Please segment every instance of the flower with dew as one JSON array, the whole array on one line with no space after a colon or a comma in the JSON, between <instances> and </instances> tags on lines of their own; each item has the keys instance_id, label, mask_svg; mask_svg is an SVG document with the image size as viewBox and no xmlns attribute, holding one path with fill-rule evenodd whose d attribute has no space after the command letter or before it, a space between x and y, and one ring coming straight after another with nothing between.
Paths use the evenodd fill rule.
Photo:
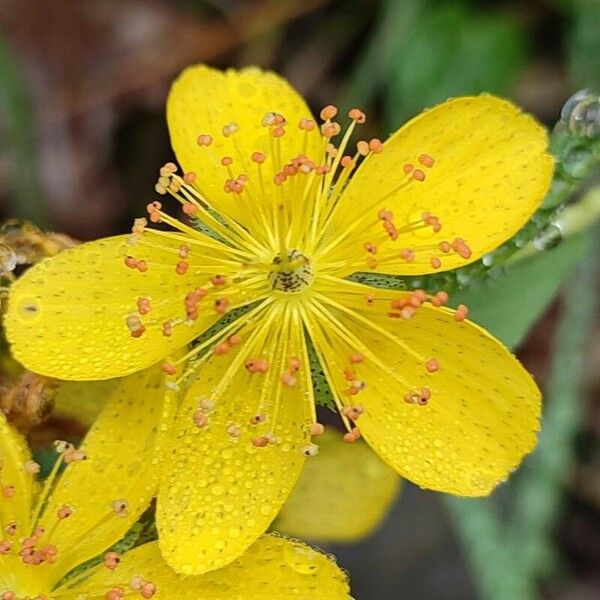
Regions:
<instances>
[{"instance_id":1,"label":"flower with dew","mask_svg":"<svg viewBox=\"0 0 600 600\"><path fill-rule=\"evenodd\" d=\"M187 391L175 418L158 495L157 518L162 553L169 564L183 573L200 573L223 566L240 555L267 528L295 484L305 459L319 450L312 438L324 429L316 420L312 370L322 369L347 430L347 442L362 437L399 474L423 487L464 496L485 496L514 469L535 444L540 408L539 389L518 361L492 336L466 319L468 308L446 309L447 293L382 289L367 284L380 274L415 275L455 268L480 258L518 231L538 207L548 187L553 169L544 128L509 102L489 95L452 99L415 117L387 140L349 141L366 117L358 108L348 112L349 127L342 133L335 106L324 107L319 126L300 96L279 76L255 69L221 72L203 65L186 69L173 85L166 107L172 145L183 172L170 162L161 168L156 191L180 201L181 219L157 200L148 204L149 220L137 219L131 235L93 241L37 264L12 286L6 323L14 355L32 370L63 379L104 379L131 373L163 359L167 374L184 367L175 384ZM194 341L188 353L177 361L168 358ZM366 285L348 278L365 271Z\"/></svg>"},{"instance_id":2,"label":"flower with dew","mask_svg":"<svg viewBox=\"0 0 600 600\"><path fill-rule=\"evenodd\" d=\"M124 553L114 549L147 507L157 488L158 463L152 458L160 445L163 416L168 418L169 410L163 411L163 375L157 366L124 378L111 396L79 450L66 442L55 442L59 457L43 485L38 484L37 477L40 467L33 459L22 438L14 431L0 410L0 600L120 600L126 598L149 598L179 600L264 598L268 599L297 598L347 599L349 592L346 576L331 559L299 542L271 535L262 536L245 554L224 568L205 575L188 576L176 574L163 560L156 542L148 542Z\"/></svg>"}]
</instances>

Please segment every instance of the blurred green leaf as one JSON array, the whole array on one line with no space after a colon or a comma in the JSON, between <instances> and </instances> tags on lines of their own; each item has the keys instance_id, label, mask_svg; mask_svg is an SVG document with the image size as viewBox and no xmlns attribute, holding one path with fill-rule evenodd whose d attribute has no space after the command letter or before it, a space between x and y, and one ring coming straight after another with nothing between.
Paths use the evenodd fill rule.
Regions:
<instances>
[{"instance_id":1,"label":"blurred green leaf","mask_svg":"<svg viewBox=\"0 0 600 600\"><path fill-rule=\"evenodd\" d=\"M29 96L16 62L0 37L0 129L5 147L8 152L12 168L12 177L10 183L16 201L12 208L12 216L30 220L41 228L49 228L49 220L46 207L41 200L35 166L35 153Z\"/></svg>"},{"instance_id":2,"label":"blurred green leaf","mask_svg":"<svg viewBox=\"0 0 600 600\"><path fill-rule=\"evenodd\" d=\"M454 306L463 303L470 307L470 318L487 329L509 347L513 348L519 345L530 328L549 304L563 281L573 267L581 258L589 241L590 233L585 233L564 241L555 248L514 264L494 277L475 282L468 288L458 292L451 299Z\"/></svg>"},{"instance_id":3,"label":"blurred green leaf","mask_svg":"<svg viewBox=\"0 0 600 600\"><path fill-rule=\"evenodd\" d=\"M424 11L422 18L409 31L396 51L389 74L389 86L386 104L389 126L393 128L425 107L433 105L453 96L485 92L504 93L523 65L525 50L523 33L517 23L507 14L488 12L476 12L461 4L436 4L435 10Z\"/></svg>"},{"instance_id":4,"label":"blurred green leaf","mask_svg":"<svg viewBox=\"0 0 600 600\"><path fill-rule=\"evenodd\" d=\"M587 88L600 92L600 2L596 0L577 0L572 2L572 10L573 22L571 30L568 36L568 43L567 52L569 64L570 78L575 88Z\"/></svg>"}]
</instances>

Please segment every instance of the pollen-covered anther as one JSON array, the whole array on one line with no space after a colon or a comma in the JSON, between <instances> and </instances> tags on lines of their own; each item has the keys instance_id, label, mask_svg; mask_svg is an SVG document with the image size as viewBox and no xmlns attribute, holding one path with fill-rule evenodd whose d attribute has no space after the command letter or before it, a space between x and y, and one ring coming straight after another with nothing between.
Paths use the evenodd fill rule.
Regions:
<instances>
[{"instance_id":1,"label":"pollen-covered anther","mask_svg":"<svg viewBox=\"0 0 600 600\"><path fill-rule=\"evenodd\" d=\"M376 154L378 154L382 152L384 148L384 146L381 140L377 138L374 138L369 141L369 147L370 151Z\"/></svg>"},{"instance_id":2,"label":"pollen-covered anther","mask_svg":"<svg viewBox=\"0 0 600 600\"><path fill-rule=\"evenodd\" d=\"M313 131L316 126L315 120L306 118L301 118L299 122L298 126L301 130L308 131Z\"/></svg>"},{"instance_id":3,"label":"pollen-covered anther","mask_svg":"<svg viewBox=\"0 0 600 600\"><path fill-rule=\"evenodd\" d=\"M311 444L304 445L300 450L302 454L306 457L313 457L317 455L319 451L319 447L315 444L313 443L309 443Z\"/></svg>"},{"instance_id":4,"label":"pollen-covered anther","mask_svg":"<svg viewBox=\"0 0 600 600\"><path fill-rule=\"evenodd\" d=\"M321 126L321 132L324 137L329 138L334 137L339 134L341 130L341 126L336 122L327 122Z\"/></svg>"},{"instance_id":5,"label":"pollen-covered anther","mask_svg":"<svg viewBox=\"0 0 600 600\"><path fill-rule=\"evenodd\" d=\"M176 372L176 366L171 363L166 362L161 365L161 369L165 374L173 376Z\"/></svg>"},{"instance_id":6,"label":"pollen-covered anther","mask_svg":"<svg viewBox=\"0 0 600 600\"><path fill-rule=\"evenodd\" d=\"M364 298L367 305L373 305L375 299L373 295L369 294L366 294Z\"/></svg>"},{"instance_id":7,"label":"pollen-covered anther","mask_svg":"<svg viewBox=\"0 0 600 600\"><path fill-rule=\"evenodd\" d=\"M379 209L377 216L379 220L386 222L391 222L393 219L393 212L386 209L381 209L380 211Z\"/></svg>"},{"instance_id":8,"label":"pollen-covered anther","mask_svg":"<svg viewBox=\"0 0 600 600\"><path fill-rule=\"evenodd\" d=\"M265 436L260 436L252 439L251 442L254 447L256 447L260 448L265 447L269 444L269 439Z\"/></svg>"},{"instance_id":9,"label":"pollen-covered anther","mask_svg":"<svg viewBox=\"0 0 600 600\"><path fill-rule=\"evenodd\" d=\"M74 447L72 444L66 441L62 440L54 440L53 444L57 453L62 454L68 451L73 449Z\"/></svg>"},{"instance_id":10,"label":"pollen-covered anther","mask_svg":"<svg viewBox=\"0 0 600 600\"><path fill-rule=\"evenodd\" d=\"M426 370L430 373L434 373L440 370L440 364L438 360L434 358L430 358L425 362L425 366Z\"/></svg>"},{"instance_id":11,"label":"pollen-covered anther","mask_svg":"<svg viewBox=\"0 0 600 600\"><path fill-rule=\"evenodd\" d=\"M146 581L142 585L139 591L141 596L146 599L152 598L155 594L157 590L156 585L151 582Z\"/></svg>"},{"instance_id":12,"label":"pollen-covered anther","mask_svg":"<svg viewBox=\"0 0 600 600\"><path fill-rule=\"evenodd\" d=\"M235 346L241 343L242 339L240 335L238 334L233 334L227 338L227 340L230 346Z\"/></svg>"},{"instance_id":13,"label":"pollen-covered anther","mask_svg":"<svg viewBox=\"0 0 600 600\"><path fill-rule=\"evenodd\" d=\"M359 353L355 353L349 356L349 362L353 364L358 364L364 362L365 358L363 354Z\"/></svg>"},{"instance_id":14,"label":"pollen-covered anther","mask_svg":"<svg viewBox=\"0 0 600 600\"><path fill-rule=\"evenodd\" d=\"M227 341L223 341L218 343L214 345L213 350L214 354L218 355L222 355L228 352L231 346L230 345Z\"/></svg>"},{"instance_id":15,"label":"pollen-covered anther","mask_svg":"<svg viewBox=\"0 0 600 600\"><path fill-rule=\"evenodd\" d=\"M363 381L355 379L350 383L348 390L349 395L356 395L361 391L366 388L366 384Z\"/></svg>"},{"instance_id":16,"label":"pollen-covered anther","mask_svg":"<svg viewBox=\"0 0 600 600\"><path fill-rule=\"evenodd\" d=\"M343 370L344 379L347 381L353 381L356 377L356 373L351 369L347 368Z\"/></svg>"},{"instance_id":17,"label":"pollen-covered anther","mask_svg":"<svg viewBox=\"0 0 600 600\"><path fill-rule=\"evenodd\" d=\"M179 258L184 259L185 259L189 256L190 250L189 246L187 244L183 244L179 246L178 253Z\"/></svg>"},{"instance_id":18,"label":"pollen-covered anther","mask_svg":"<svg viewBox=\"0 0 600 600\"><path fill-rule=\"evenodd\" d=\"M69 517L73 514L73 508L69 506L65 505L62 505L57 511L57 517L61 520L63 520Z\"/></svg>"},{"instance_id":19,"label":"pollen-covered anther","mask_svg":"<svg viewBox=\"0 0 600 600\"><path fill-rule=\"evenodd\" d=\"M41 468L39 464L40 463L38 463L32 460L28 460L23 466L25 472L31 475L34 475L39 473Z\"/></svg>"},{"instance_id":20,"label":"pollen-covered anther","mask_svg":"<svg viewBox=\"0 0 600 600\"><path fill-rule=\"evenodd\" d=\"M467 306L463 304L460 304L457 308L454 317L456 321L461 322L468 318L469 310Z\"/></svg>"},{"instance_id":21,"label":"pollen-covered anther","mask_svg":"<svg viewBox=\"0 0 600 600\"><path fill-rule=\"evenodd\" d=\"M430 263L433 269L440 269L442 265L441 260L437 257L431 257L430 259Z\"/></svg>"},{"instance_id":22,"label":"pollen-covered anther","mask_svg":"<svg viewBox=\"0 0 600 600\"><path fill-rule=\"evenodd\" d=\"M361 438L361 434L357 427L353 427L352 430L343 435L343 441L347 443L353 443L357 441Z\"/></svg>"},{"instance_id":23,"label":"pollen-covered anther","mask_svg":"<svg viewBox=\"0 0 600 600\"><path fill-rule=\"evenodd\" d=\"M377 254L377 247L375 244L371 244L371 242L366 242L363 244L363 248L370 254Z\"/></svg>"},{"instance_id":24,"label":"pollen-covered anther","mask_svg":"<svg viewBox=\"0 0 600 600\"><path fill-rule=\"evenodd\" d=\"M442 227L438 217L434 215L427 211L424 211L421 216L421 218L424 224L431 227L434 233L438 233Z\"/></svg>"},{"instance_id":25,"label":"pollen-covered anther","mask_svg":"<svg viewBox=\"0 0 600 600\"><path fill-rule=\"evenodd\" d=\"M440 290L434 296L430 298L430 301L433 306L439 307L444 305L449 301L449 296L447 292Z\"/></svg>"},{"instance_id":26,"label":"pollen-covered anther","mask_svg":"<svg viewBox=\"0 0 600 600\"><path fill-rule=\"evenodd\" d=\"M353 405L351 406L347 406L342 409L342 414L350 420L355 421L364 413L364 408L360 405Z\"/></svg>"},{"instance_id":27,"label":"pollen-covered anther","mask_svg":"<svg viewBox=\"0 0 600 600\"><path fill-rule=\"evenodd\" d=\"M224 137L228 137L234 134L235 133L239 130L239 126L236 122L232 122L227 124L222 128L222 133Z\"/></svg>"},{"instance_id":28,"label":"pollen-covered anther","mask_svg":"<svg viewBox=\"0 0 600 600\"><path fill-rule=\"evenodd\" d=\"M409 248L404 248L400 250L399 255L400 257L408 262L412 262L413 261L415 257L415 251Z\"/></svg>"},{"instance_id":29,"label":"pollen-covered anther","mask_svg":"<svg viewBox=\"0 0 600 600\"><path fill-rule=\"evenodd\" d=\"M185 202L182 206L183 213L189 216L193 216L198 212L199 208L197 205L190 202Z\"/></svg>"},{"instance_id":30,"label":"pollen-covered anther","mask_svg":"<svg viewBox=\"0 0 600 600\"><path fill-rule=\"evenodd\" d=\"M131 337L138 338L144 333L146 329L137 315L130 315L126 317L126 325L130 333Z\"/></svg>"},{"instance_id":31,"label":"pollen-covered anther","mask_svg":"<svg viewBox=\"0 0 600 600\"><path fill-rule=\"evenodd\" d=\"M164 336L169 337L171 336L173 332L173 328L174 324L173 320L168 320L163 323L162 328L162 332Z\"/></svg>"},{"instance_id":32,"label":"pollen-covered anther","mask_svg":"<svg viewBox=\"0 0 600 600\"><path fill-rule=\"evenodd\" d=\"M344 155L346 156L343 156L340 162L341 166L345 168L351 169L355 167L357 165L356 164L352 157L348 155Z\"/></svg>"},{"instance_id":33,"label":"pollen-covered anther","mask_svg":"<svg viewBox=\"0 0 600 600\"><path fill-rule=\"evenodd\" d=\"M76 462L80 462L87 459L87 455L81 450L73 448L69 448L64 453L64 460L66 464L71 464Z\"/></svg>"},{"instance_id":34,"label":"pollen-covered anther","mask_svg":"<svg viewBox=\"0 0 600 600\"><path fill-rule=\"evenodd\" d=\"M111 504L111 508L115 515L119 517L124 518L128 513L128 502L124 499L116 499Z\"/></svg>"},{"instance_id":35,"label":"pollen-covered anther","mask_svg":"<svg viewBox=\"0 0 600 600\"><path fill-rule=\"evenodd\" d=\"M435 162L433 158L430 155L426 154L422 154L417 158L418 162L427 168L431 168L433 167Z\"/></svg>"},{"instance_id":36,"label":"pollen-covered anther","mask_svg":"<svg viewBox=\"0 0 600 600\"><path fill-rule=\"evenodd\" d=\"M148 314L151 310L151 306L150 301L148 298L140 297L137 301L138 312L142 315L144 315Z\"/></svg>"},{"instance_id":37,"label":"pollen-covered anther","mask_svg":"<svg viewBox=\"0 0 600 600\"><path fill-rule=\"evenodd\" d=\"M196 173L194 172L188 172L183 175L183 180L187 185L191 185L195 182L196 178Z\"/></svg>"},{"instance_id":38,"label":"pollen-covered anther","mask_svg":"<svg viewBox=\"0 0 600 600\"><path fill-rule=\"evenodd\" d=\"M237 439L241 436L242 430L240 426L235 423L231 423L227 426L226 430L227 434L233 439Z\"/></svg>"},{"instance_id":39,"label":"pollen-covered anther","mask_svg":"<svg viewBox=\"0 0 600 600\"><path fill-rule=\"evenodd\" d=\"M0 555L5 555L10 553L13 545L13 541L9 540L0 540Z\"/></svg>"},{"instance_id":40,"label":"pollen-covered anther","mask_svg":"<svg viewBox=\"0 0 600 600\"><path fill-rule=\"evenodd\" d=\"M292 373L298 372L301 369L302 365L301 360L296 357L292 357L289 362L289 368Z\"/></svg>"},{"instance_id":41,"label":"pollen-covered anther","mask_svg":"<svg viewBox=\"0 0 600 600\"><path fill-rule=\"evenodd\" d=\"M147 226L148 222L146 218L135 218L132 228L132 232L135 237L140 237L144 232Z\"/></svg>"},{"instance_id":42,"label":"pollen-covered anther","mask_svg":"<svg viewBox=\"0 0 600 600\"><path fill-rule=\"evenodd\" d=\"M422 406L426 405L429 401L431 397L431 392L429 388L423 387L424 388L412 390L406 393L404 397L404 401L409 404L414 404Z\"/></svg>"},{"instance_id":43,"label":"pollen-covered anther","mask_svg":"<svg viewBox=\"0 0 600 600\"><path fill-rule=\"evenodd\" d=\"M180 260L176 265L175 270L177 274L181 275L185 275L187 272L189 268L189 264L188 262L184 260Z\"/></svg>"},{"instance_id":44,"label":"pollen-covered anther","mask_svg":"<svg viewBox=\"0 0 600 600\"><path fill-rule=\"evenodd\" d=\"M207 414L201 409L196 409L193 414L192 419L194 423L198 428L202 428L206 427L209 423L209 419Z\"/></svg>"},{"instance_id":45,"label":"pollen-covered anther","mask_svg":"<svg viewBox=\"0 0 600 600\"><path fill-rule=\"evenodd\" d=\"M230 305L230 300L226 298L217 298L214 303L215 311L221 314L225 314L228 310Z\"/></svg>"},{"instance_id":46,"label":"pollen-covered anther","mask_svg":"<svg viewBox=\"0 0 600 600\"><path fill-rule=\"evenodd\" d=\"M252 416L249 420L250 425L251 425L255 426L265 422L267 417L263 414L257 414Z\"/></svg>"},{"instance_id":47,"label":"pollen-covered anther","mask_svg":"<svg viewBox=\"0 0 600 600\"><path fill-rule=\"evenodd\" d=\"M462 258L466 260L470 258L472 253L470 248L463 238L455 238L451 244L451 248Z\"/></svg>"},{"instance_id":48,"label":"pollen-covered anther","mask_svg":"<svg viewBox=\"0 0 600 600\"><path fill-rule=\"evenodd\" d=\"M452 248L451 244L447 241L443 241L438 244L438 249L442 252L446 254L450 252Z\"/></svg>"},{"instance_id":49,"label":"pollen-covered anther","mask_svg":"<svg viewBox=\"0 0 600 600\"><path fill-rule=\"evenodd\" d=\"M257 164L262 164L264 163L266 159L266 155L262 152L256 151L251 156L251 160Z\"/></svg>"},{"instance_id":50,"label":"pollen-covered anther","mask_svg":"<svg viewBox=\"0 0 600 600\"><path fill-rule=\"evenodd\" d=\"M196 143L197 141L198 146L208 146L212 144L213 140L212 136L207 134L202 134L197 137Z\"/></svg>"},{"instance_id":51,"label":"pollen-covered anther","mask_svg":"<svg viewBox=\"0 0 600 600\"><path fill-rule=\"evenodd\" d=\"M9 590L4 592L3 593L1 597L0 595L0 600L17 600L17 597L15 593Z\"/></svg>"},{"instance_id":52,"label":"pollen-covered anther","mask_svg":"<svg viewBox=\"0 0 600 600\"><path fill-rule=\"evenodd\" d=\"M215 286L223 286L227 284L227 279L225 275L217 274L210 277L210 279L211 283Z\"/></svg>"},{"instance_id":53,"label":"pollen-covered anther","mask_svg":"<svg viewBox=\"0 0 600 600\"><path fill-rule=\"evenodd\" d=\"M297 383L297 379L293 374L288 371L284 371L281 376L281 380L283 384L289 387L294 387Z\"/></svg>"},{"instance_id":54,"label":"pollen-covered anther","mask_svg":"<svg viewBox=\"0 0 600 600\"><path fill-rule=\"evenodd\" d=\"M313 436L319 436L323 435L325 429L322 423L315 422L311 424L310 429L310 434Z\"/></svg>"},{"instance_id":55,"label":"pollen-covered anther","mask_svg":"<svg viewBox=\"0 0 600 600\"><path fill-rule=\"evenodd\" d=\"M115 552L109 552L105 554L103 564L108 570L113 571L117 568L121 561L119 554Z\"/></svg>"},{"instance_id":56,"label":"pollen-covered anther","mask_svg":"<svg viewBox=\"0 0 600 600\"><path fill-rule=\"evenodd\" d=\"M338 114L338 110L336 106L332 105L326 105L320 112L320 118L325 121L328 120L333 119Z\"/></svg>"},{"instance_id":57,"label":"pollen-covered anther","mask_svg":"<svg viewBox=\"0 0 600 600\"><path fill-rule=\"evenodd\" d=\"M125 597L125 591L122 587L116 586L107 591L104 597L104 600L123 600Z\"/></svg>"},{"instance_id":58,"label":"pollen-covered anther","mask_svg":"<svg viewBox=\"0 0 600 600\"><path fill-rule=\"evenodd\" d=\"M414 169L412 172L412 178L417 181L420 182L424 181L426 176L425 177L425 173L422 170L418 169Z\"/></svg>"},{"instance_id":59,"label":"pollen-covered anther","mask_svg":"<svg viewBox=\"0 0 600 600\"><path fill-rule=\"evenodd\" d=\"M162 203L155 201L147 204L146 209L148 213L151 222L156 223L161 222L160 212L162 208ZM161 184L157 183L155 187L156 191L160 194L166 194L166 190Z\"/></svg>"},{"instance_id":60,"label":"pollen-covered anther","mask_svg":"<svg viewBox=\"0 0 600 600\"><path fill-rule=\"evenodd\" d=\"M18 530L18 524L16 521L12 521L7 524L5 528L5 532L9 535L12 536L16 534Z\"/></svg>"},{"instance_id":61,"label":"pollen-covered anther","mask_svg":"<svg viewBox=\"0 0 600 600\"><path fill-rule=\"evenodd\" d=\"M366 122L366 115L364 112L357 108L352 108L348 113L348 117L353 120L358 124L362 124Z\"/></svg>"},{"instance_id":62,"label":"pollen-covered anther","mask_svg":"<svg viewBox=\"0 0 600 600\"><path fill-rule=\"evenodd\" d=\"M359 141L358 141L356 145L358 154L362 156L366 156L370 153L369 143L363 140Z\"/></svg>"}]
</instances>

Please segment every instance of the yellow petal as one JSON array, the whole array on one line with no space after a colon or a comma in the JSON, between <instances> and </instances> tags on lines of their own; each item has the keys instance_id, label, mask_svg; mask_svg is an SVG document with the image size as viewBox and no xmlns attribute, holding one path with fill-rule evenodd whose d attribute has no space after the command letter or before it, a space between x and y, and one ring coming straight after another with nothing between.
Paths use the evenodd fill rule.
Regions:
<instances>
[{"instance_id":1,"label":"yellow petal","mask_svg":"<svg viewBox=\"0 0 600 600\"><path fill-rule=\"evenodd\" d=\"M32 459L24 439L9 425L3 412L0 409L0 524L1 528L0 539L6 536L5 529L9 523L14 522L18 523L18 532L22 535L27 535L29 527L31 506L34 489L34 476L26 471L24 467Z\"/></svg>"},{"instance_id":2,"label":"yellow petal","mask_svg":"<svg viewBox=\"0 0 600 600\"><path fill-rule=\"evenodd\" d=\"M153 583L156 587L155 600L280 600L291 597L314 600L349 600L349 590L348 577L330 557L307 546L301 542L289 540L271 535L260 537L239 559L226 567L204 575L188 577L176 574L161 559L157 543L145 544L125 554L116 570L111 573L103 567L98 567L89 579L70 591L74 599L90 590L107 590L115 586L122 586L126 591L133 577L142 577L143 581ZM104 598L99 593L95 598Z\"/></svg>"},{"instance_id":3,"label":"yellow petal","mask_svg":"<svg viewBox=\"0 0 600 600\"><path fill-rule=\"evenodd\" d=\"M222 72L203 65L186 68L173 85L167 103L167 116L172 145L178 160L185 171L196 173L196 185L218 212L232 217L249 228L260 238L264 233L260 228L255 227L248 204L250 200L256 213L256 203L261 202L270 211L270 203L279 198L279 194L262 195L257 165L250 159L255 151L263 152L267 158L260 168L265 187L272 188L274 175L294 157L301 153L320 163L324 155L323 144L317 127L311 132L300 130L298 124L301 118L311 118L310 110L299 94L283 79L273 73L250 67L241 71L230 70ZM267 112L281 113L287 120L285 136L274 139L267 128L261 124ZM224 184L232 175L237 178L242 173L249 177L248 191L241 196L224 192ZM198 146L197 139L199 135L210 135L214 139L209 146ZM223 127L232 123L238 125L238 131L226 137L223 133ZM223 157L231 157L234 162L229 168L220 164Z\"/></svg>"},{"instance_id":4,"label":"yellow petal","mask_svg":"<svg viewBox=\"0 0 600 600\"><path fill-rule=\"evenodd\" d=\"M455 322L453 310L435 308L426 302L409 320L390 317L392 300L409 298L409 293L373 289L347 282L331 282L336 291L330 299L322 296L323 310L314 312L311 326L319 354L326 364L329 377L339 400L346 405L361 404L366 412L356 421L361 433L381 457L404 477L424 487L465 496L486 495L512 471L535 445L540 411L540 393L532 378L506 348L483 329L470 322ZM355 395L349 395L350 385L342 372L348 368L354 369L356 380L367 385ZM427 387L431 396L426 406L405 402L406 394L420 392ZM352 353L362 353L366 361L354 365L348 364ZM426 364L431 358L439 362L439 371L430 373ZM365 299L366 293L374 300L369 304Z\"/></svg>"},{"instance_id":5,"label":"yellow petal","mask_svg":"<svg viewBox=\"0 0 600 600\"><path fill-rule=\"evenodd\" d=\"M343 274L359 271L412 275L436 271L430 260L440 259L439 270L445 270L465 265L497 247L521 228L540 204L549 186L553 169L553 160L547 153L547 132L541 125L509 102L489 95L453 99L422 113L392 135L380 154L371 154L359 168L343 194L323 243L329 247L323 260L328 263L346 259ZM465 240L472 254L462 257L453 250L445 254L437 246L444 241L452 243L457 237ZM395 241L390 238L378 216L380 209L391 211L398 236ZM435 234L432 227L422 227L422 213L426 211L439 218L441 230ZM414 250L414 260L401 258L402 249ZM368 242L378 247L377 255L370 254L363 246ZM429 168L418 161L430 162L421 155L432 157L434 164ZM413 165L413 174L405 175L404 165ZM426 178L420 182L412 176L417 170Z\"/></svg>"},{"instance_id":6,"label":"yellow petal","mask_svg":"<svg viewBox=\"0 0 600 600\"><path fill-rule=\"evenodd\" d=\"M232 307L241 299L241 292L228 288L211 292L202 300L198 320L191 322L186 320L185 295L197 287L206 284L211 273L204 265L207 258L204 248L192 247L188 260L190 268L186 276L175 273L181 239L177 236L167 237L147 232L139 244L130 245L128 236L120 236L87 243L40 262L24 274L11 288L5 324L14 356L31 370L62 379L86 380L118 377L147 367L179 349L218 319L219 315L213 308L214 295L221 294L229 299ZM133 337L125 320L133 315L137 317L146 329L140 337ZM129 255L147 262L147 272L125 266L124 259ZM178 318L182 323L175 326L170 337L163 335L163 323ZM138 298L147 298L150 302L150 312L142 316L138 311ZM211 256L208 260L214 264L217 259Z\"/></svg>"},{"instance_id":7,"label":"yellow petal","mask_svg":"<svg viewBox=\"0 0 600 600\"><path fill-rule=\"evenodd\" d=\"M157 468L153 461L156 438L165 392L164 377L158 365L122 379L82 444L82 449L87 456L86 460L70 464L62 475L39 522L48 531L52 531L49 540L58 547L60 560L56 567L63 572L103 552L122 537L147 507L158 488ZM62 520L57 518L58 510L64 506L72 508L72 515ZM126 508L117 515L114 501L125 502Z\"/></svg>"},{"instance_id":8,"label":"yellow petal","mask_svg":"<svg viewBox=\"0 0 600 600\"><path fill-rule=\"evenodd\" d=\"M158 498L157 519L161 549L166 560L174 569L187 574L198 574L222 567L238 557L263 533L274 518L296 482L305 459L301 452L311 420L312 394L308 364L298 315L274 309L264 318L240 330L241 342L222 355L212 355L198 370L173 425L172 449L168 452ZM296 386L283 385L282 373L293 356L299 358L304 366L296 374ZM250 373L243 365L249 359L266 359L270 366L267 373ZM271 435L276 439L264 447L254 447L253 440L264 440ZM260 414L265 418L259 425L250 425L250 419ZM197 414L207 418L207 424L197 425Z\"/></svg>"},{"instance_id":9,"label":"yellow petal","mask_svg":"<svg viewBox=\"0 0 600 600\"><path fill-rule=\"evenodd\" d=\"M361 442L350 444L343 441L342 434L328 428L323 436L318 439L320 450L319 455L307 461L297 485L283 507L273 526L274 530L318 542L351 543L370 535L382 522L399 491L401 480L395 472L379 459L367 445Z\"/></svg>"}]
</instances>

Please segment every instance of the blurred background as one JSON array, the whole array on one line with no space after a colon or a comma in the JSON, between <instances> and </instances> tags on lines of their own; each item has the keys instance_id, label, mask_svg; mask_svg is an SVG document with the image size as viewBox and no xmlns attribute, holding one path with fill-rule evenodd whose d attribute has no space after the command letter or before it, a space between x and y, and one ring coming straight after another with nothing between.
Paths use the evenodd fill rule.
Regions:
<instances>
[{"instance_id":1,"label":"blurred background","mask_svg":"<svg viewBox=\"0 0 600 600\"><path fill-rule=\"evenodd\" d=\"M448 1L424 0L69 0L0 0L0 221L13 216L82 241L129 230L132 220L152 198L156 169L171 157L163 106L170 82L186 64L204 62L220 67L254 64L277 70L302 92L315 112L330 101L345 109L357 104L368 112L367 136L384 137L423 108L453 96L487 91L510 97L552 129L561 119L561 107L576 90L600 90L600 2L594 0ZM545 390L544 428L539 447L515 478L487 500L450 499L404 484L376 531L353 544L317 539L351 574L353 594L359 600L597 600L600 596L600 336L596 320L598 229L590 228L600 208L597 131L590 130L566 151L555 188L562 191L539 229L534 246L524 239L514 247L527 246L516 262L454 278L454 285L473 308L473 316L515 349ZM30 430L30 437L42 447L57 430L81 425L55 417ZM566 203L575 211L574 233L562 236L551 228L557 205ZM334 506L337 521L350 520L362 507L345 502ZM43 241L61 246L70 242L57 235ZM344 475L362 481L349 464ZM14 227L0 230L0 236L15 235ZM563 113L562 126L569 127L569 114Z\"/></svg>"}]
</instances>

